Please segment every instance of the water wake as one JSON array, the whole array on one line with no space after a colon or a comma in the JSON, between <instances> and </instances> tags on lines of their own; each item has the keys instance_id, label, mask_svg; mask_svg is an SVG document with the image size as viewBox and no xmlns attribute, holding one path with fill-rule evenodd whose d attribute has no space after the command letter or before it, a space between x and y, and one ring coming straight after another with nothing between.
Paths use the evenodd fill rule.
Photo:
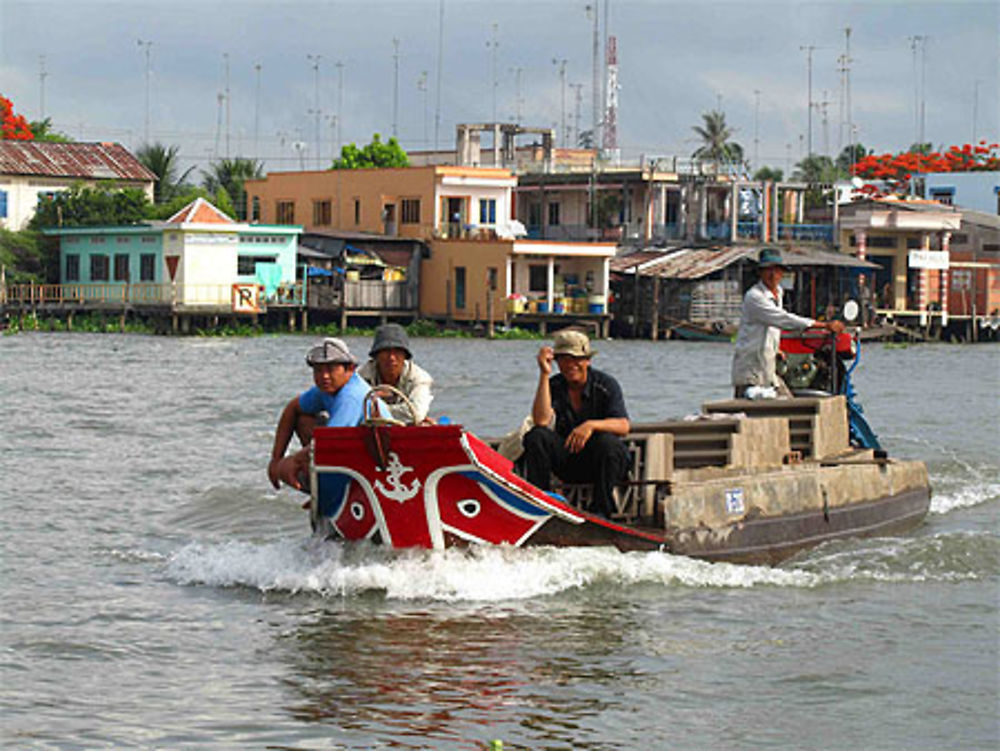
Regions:
<instances>
[{"instance_id":1,"label":"water wake","mask_svg":"<svg viewBox=\"0 0 1000 751\"><path fill-rule=\"evenodd\" d=\"M1000 536L965 533L949 533L924 537L889 538L833 543L776 568L705 562L664 553L622 553L610 548L537 548L477 547L440 551L387 549L375 546L314 541L191 543L176 552L165 561L166 576L184 585L241 586L266 592L309 593L325 597L352 597L373 594L400 601L482 602L542 598L589 587L618 588L651 584L671 588L710 588L731 589L761 587L811 588L861 580L892 582L949 581L985 578L1000 572Z\"/></svg>"}]
</instances>

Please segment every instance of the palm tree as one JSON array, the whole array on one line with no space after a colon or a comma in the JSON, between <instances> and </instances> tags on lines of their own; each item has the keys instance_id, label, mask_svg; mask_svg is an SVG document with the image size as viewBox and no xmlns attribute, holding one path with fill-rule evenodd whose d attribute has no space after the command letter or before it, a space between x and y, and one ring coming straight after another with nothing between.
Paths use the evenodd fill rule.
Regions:
<instances>
[{"instance_id":1,"label":"palm tree","mask_svg":"<svg viewBox=\"0 0 1000 751\"><path fill-rule=\"evenodd\" d=\"M154 187L154 203L160 204L169 202L181 192L183 183L195 167L189 167L178 179L177 176L179 147L175 145L168 147L158 142L153 144L146 144L139 148L136 154L138 160L151 172L157 177Z\"/></svg>"},{"instance_id":2,"label":"palm tree","mask_svg":"<svg viewBox=\"0 0 1000 751\"><path fill-rule=\"evenodd\" d=\"M245 181L249 179L258 179L264 176L262 163L254 159L237 157L231 159L225 158L212 163L208 172L204 173L203 184L204 188L211 193L216 193L221 189L226 191L231 199L237 214L236 218L242 222L246 217L246 196L244 188Z\"/></svg>"},{"instance_id":3,"label":"palm tree","mask_svg":"<svg viewBox=\"0 0 1000 751\"><path fill-rule=\"evenodd\" d=\"M693 158L714 162L717 171L720 163L741 163L743 156L743 148L738 144L730 140L735 132L725 123L725 114L720 111L713 110L702 115L703 125L691 126L704 143L692 154Z\"/></svg>"},{"instance_id":4,"label":"palm tree","mask_svg":"<svg viewBox=\"0 0 1000 751\"><path fill-rule=\"evenodd\" d=\"M812 184L821 183L834 183L838 177L837 169L829 156L813 154L804 158L797 164L792 179Z\"/></svg>"}]
</instances>

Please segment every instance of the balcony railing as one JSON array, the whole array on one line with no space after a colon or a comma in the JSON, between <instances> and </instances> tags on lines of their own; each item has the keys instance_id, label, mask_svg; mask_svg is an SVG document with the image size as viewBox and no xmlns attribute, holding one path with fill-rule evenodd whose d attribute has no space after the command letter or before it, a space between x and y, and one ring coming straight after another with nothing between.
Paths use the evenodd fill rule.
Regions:
<instances>
[{"instance_id":1,"label":"balcony railing","mask_svg":"<svg viewBox=\"0 0 1000 751\"><path fill-rule=\"evenodd\" d=\"M232 302L233 284L165 284L143 283L136 284L114 283L70 283L66 284L13 284L0 291L0 301L12 305L96 305L115 306L130 305L135 307L150 306L230 306ZM280 286L273 294L266 296L261 293L259 300L267 306L300 306L303 300L303 289L301 283Z\"/></svg>"}]
</instances>

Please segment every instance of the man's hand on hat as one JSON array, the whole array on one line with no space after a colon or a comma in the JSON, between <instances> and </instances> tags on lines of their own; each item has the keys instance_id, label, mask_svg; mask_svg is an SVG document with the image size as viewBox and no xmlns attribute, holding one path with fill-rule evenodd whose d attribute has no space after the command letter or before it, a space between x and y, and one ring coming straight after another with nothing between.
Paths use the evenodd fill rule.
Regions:
<instances>
[{"instance_id":1,"label":"man's hand on hat","mask_svg":"<svg viewBox=\"0 0 1000 751\"><path fill-rule=\"evenodd\" d=\"M552 364L555 358L554 351L550 345L541 347L537 356L537 360L541 373L546 376L552 375Z\"/></svg>"}]
</instances>

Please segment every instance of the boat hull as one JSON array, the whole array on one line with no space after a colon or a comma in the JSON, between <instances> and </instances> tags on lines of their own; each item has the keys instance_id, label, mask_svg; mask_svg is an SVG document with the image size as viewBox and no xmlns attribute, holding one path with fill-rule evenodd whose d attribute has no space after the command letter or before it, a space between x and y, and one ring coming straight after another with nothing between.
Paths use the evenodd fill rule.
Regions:
<instances>
[{"instance_id":1,"label":"boat hull","mask_svg":"<svg viewBox=\"0 0 1000 751\"><path fill-rule=\"evenodd\" d=\"M896 533L918 524L928 509L930 493L922 466L837 467L805 466L768 473L745 472L701 481L690 477L660 498L655 517L627 524L586 513L515 475L512 463L459 426L395 427L320 428L314 435L311 512L313 527L319 536L376 542L398 548L418 547L436 549L473 544L521 546L612 546L623 551L658 550L715 561L773 564L824 541L845 537ZM746 503L734 518L730 501L735 491Z\"/></svg>"}]
</instances>

